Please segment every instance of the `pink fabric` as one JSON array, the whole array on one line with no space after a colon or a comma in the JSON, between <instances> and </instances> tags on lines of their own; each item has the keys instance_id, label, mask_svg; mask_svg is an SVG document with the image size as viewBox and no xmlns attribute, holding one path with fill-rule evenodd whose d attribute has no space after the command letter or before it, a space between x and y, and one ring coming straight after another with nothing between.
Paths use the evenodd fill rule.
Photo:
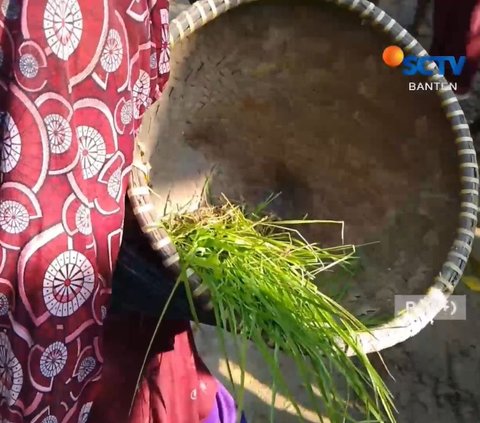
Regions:
<instances>
[{"instance_id":1,"label":"pink fabric","mask_svg":"<svg viewBox=\"0 0 480 423\"><path fill-rule=\"evenodd\" d=\"M476 54L477 43L476 39L472 38L471 29L473 23L477 19L479 0L434 0L433 33L433 39L430 51L431 54L437 56L449 55L457 57L462 56L467 56L467 61L461 76L455 76L447 71L446 78L451 82L457 82L459 91L466 91L470 88L478 68L478 57Z\"/></svg>"},{"instance_id":2,"label":"pink fabric","mask_svg":"<svg viewBox=\"0 0 480 423\"><path fill-rule=\"evenodd\" d=\"M472 15L471 26L471 30L469 40L467 47L467 54L469 58L473 61L480 61L480 0L479 0L477 5L474 10Z\"/></svg>"}]
</instances>

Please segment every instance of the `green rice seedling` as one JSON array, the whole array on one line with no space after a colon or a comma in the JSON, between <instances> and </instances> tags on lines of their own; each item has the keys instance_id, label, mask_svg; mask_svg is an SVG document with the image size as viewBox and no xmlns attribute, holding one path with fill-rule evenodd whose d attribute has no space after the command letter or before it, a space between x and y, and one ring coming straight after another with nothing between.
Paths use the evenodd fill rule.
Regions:
<instances>
[{"instance_id":1,"label":"green rice seedling","mask_svg":"<svg viewBox=\"0 0 480 423\"><path fill-rule=\"evenodd\" d=\"M218 334L227 363L231 358L227 355L225 327L233 336L242 372L246 368L248 342L252 342L260 352L272 376L272 412L269 420L274 421L273 409L277 392L284 392L303 421L300 409L288 387L279 367L279 352L284 353L294 361L300 379L310 399L311 405L322 423L327 416L332 423L355 422L354 412L359 412L370 422L395 422L393 399L386 385L356 342L356 335L368 328L331 298L318 290L316 283L323 273L339 266L348 269L355 257L355 246L345 245L333 248L323 248L304 239L298 229L305 225L317 225L331 222L309 220L281 221L264 214L265 205L250 213L243 207L233 204L226 199L222 206L204 206L195 212L169 216L160 223L168 232L179 253L184 271L176 283L186 285L192 312L196 316L187 279L187 269L193 270L211 292L214 313L218 324ZM240 388L234 392L240 411L244 402L244 379L242 374ZM356 352L357 357L354 362L346 355L345 346Z\"/></svg>"}]
</instances>

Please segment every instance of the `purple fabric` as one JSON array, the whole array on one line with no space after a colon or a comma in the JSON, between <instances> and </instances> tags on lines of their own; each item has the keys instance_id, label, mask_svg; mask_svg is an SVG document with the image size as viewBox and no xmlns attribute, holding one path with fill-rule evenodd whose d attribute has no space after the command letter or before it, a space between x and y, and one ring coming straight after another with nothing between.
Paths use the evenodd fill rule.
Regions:
<instances>
[{"instance_id":1,"label":"purple fabric","mask_svg":"<svg viewBox=\"0 0 480 423\"><path fill-rule=\"evenodd\" d=\"M211 413L203 423L236 423L236 417L237 409L234 400L230 394L222 384L218 381L218 385L215 404ZM246 418L242 415L241 423L247 423Z\"/></svg>"}]
</instances>

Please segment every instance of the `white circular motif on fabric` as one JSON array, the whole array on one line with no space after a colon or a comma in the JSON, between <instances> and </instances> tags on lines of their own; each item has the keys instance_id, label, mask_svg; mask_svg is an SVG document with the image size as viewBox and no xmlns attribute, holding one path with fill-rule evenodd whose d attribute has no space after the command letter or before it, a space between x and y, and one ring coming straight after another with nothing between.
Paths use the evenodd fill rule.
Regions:
<instances>
[{"instance_id":1,"label":"white circular motif on fabric","mask_svg":"<svg viewBox=\"0 0 480 423\"><path fill-rule=\"evenodd\" d=\"M43 284L43 295L45 304L50 313L55 316L60 317L70 316L82 306L90 297L94 289L95 275L93 267L89 260L81 253L71 250L60 254L49 266L45 274Z\"/></svg>"},{"instance_id":2,"label":"white circular motif on fabric","mask_svg":"<svg viewBox=\"0 0 480 423\"><path fill-rule=\"evenodd\" d=\"M102 321L106 319L107 317L107 307L103 306L101 306L100 309L100 313L102 317Z\"/></svg>"},{"instance_id":3,"label":"white circular motif on fabric","mask_svg":"<svg viewBox=\"0 0 480 423\"><path fill-rule=\"evenodd\" d=\"M0 172L7 173L14 169L18 162L21 156L22 144L21 137L16 124L11 116L8 112L0 113L0 122L2 129L0 129L0 133L2 133L0 140L1 149L1 155Z\"/></svg>"},{"instance_id":4,"label":"white circular motif on fabric","mask_svg":"<svg viewBox=\"0 0 480 423\"><path fill-rule=\"evenodd\" d=\"M91 216L90 209L82 204L77 210L75 217L75 221L78 231L82 234L87 236L92 233Z\"/></svg>"},{"instance_id":5,"label":"white circular motif on fabric","mask_svg":"<svg viewBox=\"0 0 480 423\"><path fill-rule=\"evenodd\" d=\"M19 396L23 383L23 370L18 360L12 350L10 342L6 334L2 332L0 335L0 397L5 399L10 407L15 404Z\"/></svg>"},{"instance_id":6,"label":"white circular motif on fabric","mask_svg":"<svg viewBox=\"0 0 480 423\"><path fill-rule=\"evenodd\" d=\"M43 419L41 423L58 423L58 419L54 416L53 415L49 415Z\"/></svg>"},{"instance_id":7,"label":"white circular motif on fabric","mask_svg":"<svg viewBox=\"0 0 480 423\"><path fill-rule=\"evenodd\" d=\"M132 103L131 99L130 101L128 101L122 106L121 111L121 116L120 114L122 124L127 125L131 123L133 116Z\"/></svg>"},{"instance_id":8,"label":"white circular motif on fabric","mask_svg":"<svg viewBox=\"0 0 480 423\"><path fill-rule=\"evenodd\" d=\"M50 378L57 376L63 369L67 361L68 355L67 349L65 345L61 342L55 342L48 346L43 353L40 359L40 371L45 377Z\"/></svg>"},{"instance_id":9,"label":"white circular motif on fabric","mask_svg":"<svg viewBox=\"0 0 480 423\"><path fill-rule=\"evenodd\" d=\"M3 316L8 314L9 310L9 302L7 297L4 293L0 293L0 316Z\"/></svg>"},{"instance_id":10,"label":"white circular motif on fabric","mask_svg":"<svg viewBox=\"0 0 480 423\"><path fill-rule=\"evenodd\" d=\"M114 199L116 199L121 189L122 181L121 170L117 169L110 177L108 181L107 188L108 194Z\"/></svg>"},{"instance_id":11,"label":"white circular motif on fabric","mask_svg":"<svg viewBox=\"0 0 480 423\"><path fill-rule=\"evenodd\" d=\"M17 0L3 0L1 6L1 10L6 19L11 20L17 19L19 17L20 13L20 5L19 5Z\"/></svg>"},{"instance_id":12,"label":"white circular motif on fabric","mask_svg":"<svg viewBox=\"0 0 480 423\"><path fill-rule=\"evenodd\" d=\"M30 221L30 217L28 212L26 208L20 203L16 201L12 200L6 200L1 202L0 203L0 227L6 232L12 234L18 234L24 231L28 226Z\"/></svg>"},{"instance_id":13,"label":"white circular motif on fabric","mask_svg":"<svg viewBox=\"0 0 480 423\"><path fill-rule=\"evenodd\" d=\"M79 414L78 423L87 423L88 418L92 407L93 402L87 402L89 403L85 403L82 407Z\"/></svg>"},{"instance_id":14,"label":"white circular motif on fabric","mask_svg":"<svg viewBox=\"0 0 480 423\"><path fill-rule=\"evenodd\" d=\"M67 120L60 115L56 114L50 114L44 118L45 125L46 127L50 150L52 154L62 154L68 150L72 143L72 131L70 126Z\"/></svg>"},{"instance_id":15,"label":"white circular motif on fabric","mask_svg":"<svg viewBox=\"0 0 480 423\"><path fill-rule=\"evenodd\" d=\"M106 307L102 305L100 309L101 311L101 317L102 321L105 320L105 319L107 315L107 309Z\"/></svg>"},{"instance_id":16,"label":"white circular motif on fabric","mask_svg":"<svg viewBox=\"0 0 480 423\"><path fill-rule=\"evenodd\" d=\"M43 27L48 45L56 56L63 60L67 60L71 56L78 46L82 35L83 27L83 19L79 4L77 0L48 0L45 8L43 20Z\"/></svg>"},{"instance_id":17,"label":"white circular motif on fabric","mask_svg":"<svg viewBox=\"0 0 480 423\"><path fill-rule=\"evenodd\" d=\"M82 383L95 368L96 366L96 361L93 357L89 356L89 357L84 358L80 364L77 378L78 382Z\"/></svg>"},{"instance_id":18,"label":"white circular motif on fabric","mask_svg":"<svg viewBox=\"0 0 480 423\"><path fill-rule=\"evenodd\" d=\"M168 11L164 14L162 10L161 14L162 16L162 20L163 26L162 24L161 39L162 39L161 44L161 50L159 60L159 72L161 75L166 74L170 71L170 53L169 38ZM164 18L167 21L163 22Z\"/></svg>"},{"instance_id":19,"label":"white circular motif on fabric","mask_svg":"<svg viewBox=\"0 0 480 423\"><path fill-rule=\"evenodd\" d=\"M106 158L106 147L105 142L102 136L95 128L88 126L79 126L77 129L77 136L80 142L80 157L83 175L84 179L89 179L98 174L104 163Z\"/></svg>"},{"instance_id":20,"label":"white circular motif on fabric","mask_svg":"<svg viewBox=\"0 0 480 423\"><path fill-rule=\"evenodd\" d=\"M160 54L159 63L159 71L160 75L164 75L170 72L170 52L169 47L165 47L161 52Z\"/></svg>"},{"instance_id":21,"label":"white circular motif on fabric","mask_svg":"<svg viewBox=\"0 0 480 423\"><path fill-rule=\"evenodd\" d=\"M37 59L31 54L25 54L20 57L19 62L19 67L21 74L27 78L32 79L36 77L38 73L39 69L39 65Z\"/></svg>"},{"instance_id":22,"label":"white circular motif on fabric","mask_svg":"<svg viewBox=\"0 0 480 423\"><path fill-rule=\"evenodd\" d=\"M114 29L110 29L102 52L100 60L102 68L107 72L111 73L116 71L120 66L122 61L123 53L123 49L120 34Z\"/></svg>"},{"instance_id":23,"label":"white circular motif on fabric","mask_svg":"<svg viewBox=\"0 0 480 423\"><path fill-rule=\"evenodd\" d=\"M134 85L132 91L132 97L134 105L133 115L137 120L140 116L140 108L143 106L147 106L150 92L150 77L148 73L143 70L140 70L139 76Z\"/></svg>"},{"instance_id":24,"label":"white circular motif on fabric","mask_svg":"<svg viewBox=\"0 0 480 423\"><path fill-rule=\"evenodd\" d=\"M157 56L156 52L153 52L150 57L150 67L152 70L156 68L157 66Z\"/></svg>"}]
</instances>

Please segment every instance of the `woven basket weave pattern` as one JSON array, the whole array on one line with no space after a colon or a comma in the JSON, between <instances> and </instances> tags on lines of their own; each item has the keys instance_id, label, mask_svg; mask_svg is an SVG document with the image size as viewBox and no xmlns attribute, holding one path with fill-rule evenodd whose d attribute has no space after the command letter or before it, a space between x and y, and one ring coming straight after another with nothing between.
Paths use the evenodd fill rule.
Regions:
<instances>
[{"instance_id":1,"label":"woven basket weave pattern","mask_svg":"<svg viewBox=\"0 0 480 423\"><path fill-rule=\"evenodd\" d=\"M391 321L375 329L370 333L359 334L359 341L366 353L382 350L404 341L420 332L443 308L461 278L471 251L477 219L478 205L478 170L475 150L466 119L454 93L448 87L437 91L442 106L452 128L459 161L461 189L460 196L461 206L457 234L447 258L432 286L421 301L414 307L399 314ZM137 142L135 159L128 194L141 228L148 238L153 249L158 252L164 265L177 275L181 272L178 253L164 229L158 227L159 216L152 203L148 183L149 165L146 161L141 143ZM349 9L364 21L369 23L387 34L395 44L401 47L409 54L424 57L427 53L414 37L383 11L367 0L334 0L329 2ZM253 0L202 0L197 2L171 22L170 35L171 49L181 40L230 9L246 3L253 3ZM205 292L198 277L189 271L189 279L198 307L205 309L211 308L209 294ZM428 64L428 68L433 71L430 81L443 83L447 82L438 72L437 66L433 62Z\"/></svg>"}]
</instances>

